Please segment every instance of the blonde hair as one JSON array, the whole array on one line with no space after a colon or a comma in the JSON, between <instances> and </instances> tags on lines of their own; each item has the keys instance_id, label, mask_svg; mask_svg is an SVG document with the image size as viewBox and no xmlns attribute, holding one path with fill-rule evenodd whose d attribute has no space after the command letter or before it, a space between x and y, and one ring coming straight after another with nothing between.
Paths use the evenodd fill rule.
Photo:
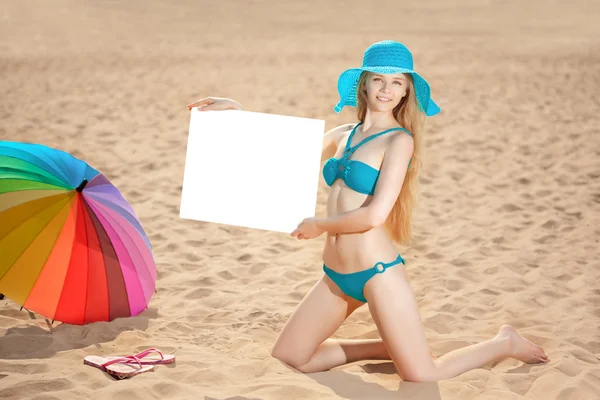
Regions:
<instances>
[{"instance_id":1,"label":"blonde hair","mask_svg":"<svg viewBox=\"0 0 600 400\"><path fill-rule=\"evenodd\" d=\"M394 117L398 123L412 134L414 145L414 151L399 195L384 224L386 230L394 242L402 244L408 243L411 237L411 222L413 210L416 203L418 184L418 173L422 165L422 137L424 129L425 114L419 111L415 93L413 79L410 74L403 74L407 78L408 86L407 93L393 111ZM357 86L357 118L364 123L367 109L367 99L364 91L364 85L371 75L370 71L364 71L360 76Z\"/></svg>"}]
</instances>

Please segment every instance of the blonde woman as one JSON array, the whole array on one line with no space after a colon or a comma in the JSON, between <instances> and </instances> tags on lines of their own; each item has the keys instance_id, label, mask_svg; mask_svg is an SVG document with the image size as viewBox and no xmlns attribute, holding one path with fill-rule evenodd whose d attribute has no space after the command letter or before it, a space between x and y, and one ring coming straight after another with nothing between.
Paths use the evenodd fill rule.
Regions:
<instances>
[{"instance_id":1,"label":"blonde woman","mask_svg":"<svg viewBox=\"0 0 600 400\"><path fill-rule=\"evenodd\" d=\"M302 372L318 372L360 360L392 360L401 378L407 381L436 381L450 378L510 356L527 363L544 363L549 361L543 349L522 337L509 325L501 326L496 336L486 341L456 350L437 358L431 356L413 292L409 284L402 257L395 248L394 243L407 243L411 234L411 219L421 158L422 128L425 117L437 114L440 110L430 97L430 86L413 68L412 54L402 43L387 40L370 45L364 53L362 67L345 70L338 79L339 102L333 110L340 112L344 106L356 106L359 123L339 126L324 135L322 156L324 180L331 187L327 203L327 218L306 218L290 235L304 240L326 235L323 257L323 275L300 303L283 328L272 350L273 356ZM344 340L330 338L346 318L366 303L382 339ZM228 99L209 97L190 104L188 108L197 107L201 110L242 109L238 102Z\"/></svg>"}]
</instances>

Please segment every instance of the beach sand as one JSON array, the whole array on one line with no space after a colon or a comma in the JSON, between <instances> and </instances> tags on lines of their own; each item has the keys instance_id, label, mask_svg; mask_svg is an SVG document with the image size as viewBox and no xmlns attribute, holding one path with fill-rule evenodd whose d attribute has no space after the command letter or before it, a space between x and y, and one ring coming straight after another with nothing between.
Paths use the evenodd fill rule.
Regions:
<instances>
[{"instance_id":1,"label":"beach sand","mask_svg":"<svg viewBox=\"0 0 600 400\"><path fill-rule=\"evenodd\" d=\"M369 5L353 1L284 0L274 1L117 1L4 1L0 10L0 139L42 143L71 152L105 174L132 204L150 238L158 268L157 291L145 312L133 318L76 326L50 322L6 299L0 301L0 399L201 399L205 400L338 399L600 399L600 115L600 50L599 5L579 0L572 4L555 1L429 1L422 5L383 0ZM415 213L412 244L397 248L404 258L432 352L437 355L493 337L502 324L511 324L526 338L542 346L552 361L546 365L526 365L511 358L437 383L403 383L389 361L364 361L316 374L298 374L270 356L274 340L295 307L321 275L323 237L301 242L286 234L180 219L179 212L189 121L188 102L208 96L233 97L250 111L324 119L328 128L357 121L354 108L335 114L338 76L344 69L361 66L363 51L372 43L386 39L402 41L413 51L416 69L431 83L433 96L444 112L428 120L419 202ZM120 382L82 363L86 355L127 355L152 346L177 356L177 363ZM366 306L360 308L334 334L340 338L378 338L378 333ZM317 216L324 216L327 187L320 177Z\"/></svg>"}]
</instances>

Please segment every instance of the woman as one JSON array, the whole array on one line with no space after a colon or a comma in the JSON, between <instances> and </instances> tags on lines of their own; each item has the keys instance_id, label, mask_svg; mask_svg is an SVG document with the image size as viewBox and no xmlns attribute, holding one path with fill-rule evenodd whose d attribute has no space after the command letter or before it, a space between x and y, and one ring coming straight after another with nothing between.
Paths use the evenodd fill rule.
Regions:
<instances>
[{"instance_id":1,"label":"woman","mask_svg":"<svg viewBox=\"0 0 600 400\"><path fill-rule=\"evenodd\" d=\"M421 163L422 125L425 117L437 114L440 110L430 97L429 85L413 68L412 54L403 44L393 41L383 41L371 45L364 53L362 68L347 69L337 80L340 99L334 110L339 113L345 105L357 106L359 123L340 126L324 134L322 157L324 179L331 188L327 203L327 218L306 218L291 235L299 239L312 239L326 233L323 255L323 275L301 302L285 325L272 350L273 356L302 372L317 372L360 360L392 360L401 378L408 381L436 381L454 377L467 371L507 357L513 357L527 363L549 362L542 348L524 339L510 325L503 325L494 337L486 341L456 350L434 360L430 354L416 302L404 268L404 262L393 243L406 243L410 237L411 214L416 190L417 176ZM349 315L366 302L382 339L344 340L329 338ZM207 98L190 104L188 108L199 106L201 110L242 109L239 104L229 99Z\"/></svg>"}]
</instances>

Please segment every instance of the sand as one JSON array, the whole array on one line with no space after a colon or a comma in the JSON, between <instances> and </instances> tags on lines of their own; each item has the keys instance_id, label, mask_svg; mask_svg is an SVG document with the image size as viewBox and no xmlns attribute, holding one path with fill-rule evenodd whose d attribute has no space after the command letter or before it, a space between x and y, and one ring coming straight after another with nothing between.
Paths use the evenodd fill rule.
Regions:
<instances>
[{"instance_id":1,"label":"sand","mask_svg":"<svg viewBox=\"0 0 600 400\"><path fill-rule=\"evenodd\" d=\"M0 10L0 139L42 143L71 152L104 173L122 192L135 209L152 242L158 269L157 291L145 312L136 317L82 326L54 324L6 299L0 301L0 398L19 399L269 399L600 399L600 265L598 258L600 231L600 29L596 23L600 6L580 0L570 5L556 1L429 1L424 4L382 1L368 5L351 1L158 1L33 1L4 1ZM354 108L335 115L337 78L344 69L359 66L367 45L386 38L402 41L414 52L416 69L428 79L443 113L428 120L420 200L415 214L413 243L397 248L404 258L432 352L438 355L492 337L503 323L512 324L523 336L543 346L552 361L546 365L526 365L511 358L437 383L403 383L388 361L363 361L314 375L294 372L269 355L277 334L300 300L321 275L323 237L301 242L285 234L179 219L179 210L189 119L186 103L207 96L232 97L251 111L325 119L327 128L356 121ZM123 355L154 346L177 356L177 363L119 382L82 362L85 355ZM365 306L350 317L334 335L341 338L378 338L377 330ZM320 179L317 216L324 216L327 185Z\"/></svg>"}]
</instances>

